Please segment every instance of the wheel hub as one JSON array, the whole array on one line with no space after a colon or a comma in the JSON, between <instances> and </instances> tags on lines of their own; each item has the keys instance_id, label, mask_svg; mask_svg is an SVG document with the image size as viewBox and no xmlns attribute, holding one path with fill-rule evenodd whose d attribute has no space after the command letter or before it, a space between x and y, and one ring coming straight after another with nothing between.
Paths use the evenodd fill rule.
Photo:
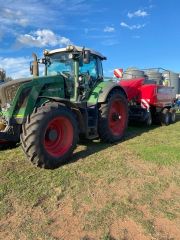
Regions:
<instances>
[{"instance_id":1,"label":"wheel hub","mask_svg":"<svg viewBox=\"0 0 180 240\"><path fill-rule=\"evenodd\" d=\"M117 121L121 119L121 115L118 113L113 113L112 115L112 119L113 121Z\"/></svg>"},{"instance_id":2,"label":"wheel hub","mask_svg":"<svg viewBox=\"0 0 180 240\"><path fill-rule=\"evenodd\" d=\"M57 139L58 135L58 134L56 129L52 129L48 131L47 135L49 140L51 141L55 141Z\"/></svg>"}]
</instances>

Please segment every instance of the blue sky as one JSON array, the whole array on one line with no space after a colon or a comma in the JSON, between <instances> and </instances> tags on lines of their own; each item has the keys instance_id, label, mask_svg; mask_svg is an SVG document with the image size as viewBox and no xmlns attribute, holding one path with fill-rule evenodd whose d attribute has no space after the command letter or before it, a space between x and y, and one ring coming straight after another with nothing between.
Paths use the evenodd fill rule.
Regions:
<instances>
[{"instance_id":1,"label":"blue sky","mask_svg":"<svg viewBox=\"0 0 180 240\"><path fill-rule=\"evenodd\" d=\"M176 72L180 72L180 66L179 62L180 54L180 0L128 0L124 1L120 0L50 0L4 0L0 0L0 68L4 68L8 76L15 78L29 76L29 63L32 58L32 52L36 52L41 58L43 49L53 49L66 46L68 44L72 43L76 45L89 47L100 52L108 58L104 63L104 75L111 76L114 68L119 68L136 67L140 68L161 67L172 70Z\"/></svg>"}]
</instances>

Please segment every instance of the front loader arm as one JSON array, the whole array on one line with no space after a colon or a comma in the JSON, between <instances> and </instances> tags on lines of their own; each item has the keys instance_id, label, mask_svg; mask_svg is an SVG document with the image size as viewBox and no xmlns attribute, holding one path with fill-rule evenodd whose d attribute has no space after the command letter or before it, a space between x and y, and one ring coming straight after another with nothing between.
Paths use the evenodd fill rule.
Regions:
<instances>
[{"instance_id":1,"label":"front loader arm","mask_svg":"<svg viewBox=\"0 0 180 240\"><path fill-rule=\"evenodd\" d=\"M10 121L10 124L16 123L20 124L24 122L26 120L27 116L31 114L36 106L39 106L44 102L48 100L44 98L39 98L39 96L43 96L43 95L51 97L51 96L64 97L64 83L63 78L61 82L61 76L54 76L52 80L52 75L51 77L47 77L42 80L41 78L35 79L28 83L21 85L18 90L12 103L11 107L8 112L7 115Z\"/></svg>"}]
</instances>

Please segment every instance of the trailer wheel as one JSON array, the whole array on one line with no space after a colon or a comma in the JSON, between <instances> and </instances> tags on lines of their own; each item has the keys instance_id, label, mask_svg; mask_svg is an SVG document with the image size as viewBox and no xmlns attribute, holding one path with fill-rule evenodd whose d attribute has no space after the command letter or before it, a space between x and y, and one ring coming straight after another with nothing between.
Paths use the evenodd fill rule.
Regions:
<instances>
[{"instance_id":1,"label":"trailer wheel","mask_svg":"<svg viewBox=\"0 0 180 240\"><path fill-rule=\"evenodd\" d=\"M77 123L74 115L67 107L59 105L55 103L51 103L43 106L39 108L29 116L29 118L23 126L22 130L21 139L22 147L27 156L31 162L39 167L51 169L55 168L63 164L68 161L72 153L76 146L78 140L78 136Z\"/></svg>"},{"instance_id":2,"label":"trailer wheel","mask_svg":"<svg viewBox=\"0 0 180 240\"><path fill-rule=\"evenodd\" d=\"M152 124L152 117L151 112L147 112L147 117L145 121L146 126L151 126Z\"/></svg>"},{"instance_id":3,"label":"trailer wheel","mask_svg":"<svg viewBox=\"0 0 180 240\"><path fill-rule=\"evenodd\" d=\"M123 93L122 93L118 90L113 90L109 95L107 99L107 102L100 105L99 110L99 111L98 132L101 140L108 143L112 143L121 140L124 135L125 131L127 127L128 119L128 107L126 98Z\"/></svg>"},{"instance_id":4,"label":"trailer wheel","mask_svg":"<svg viewBox=\"0 0 180 240\"><path fill-rule=\"evenodd\" d=\"M176 122L176 110L172 108L171 108L169 112L170 116L170 123L172 123L172 124Z\"/></svg>"},{"instance_id":5,"label":"trailer wheel","mask_svg":"<svg viewBox=\"0 0 180 240\"><path fill-rule=\"evenodd\" d=\"M161 112L161 125L165 126L169 125L170 121L170 117L169 110L166 108L162 110L164 111Z\"/></svg>"}]
</instances>

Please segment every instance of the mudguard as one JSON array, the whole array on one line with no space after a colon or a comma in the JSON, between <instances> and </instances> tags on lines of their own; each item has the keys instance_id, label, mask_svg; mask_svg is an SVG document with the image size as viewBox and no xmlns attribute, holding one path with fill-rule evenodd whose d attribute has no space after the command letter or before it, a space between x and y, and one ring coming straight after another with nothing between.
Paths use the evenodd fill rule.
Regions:
<instances>
[{"instance_id":1,"label":"mudguard","mask_svg":"<svg viewBox=\"0 0 180 240\"><path fill-rule=\"evenodd\" d=\"M111 81L103 81L105 82L100 82L92 92L88 100L88 104L90 105L91 104L101 103L105 102L110 92L114 89L119 89L123 95L127 98L127 95L124 89L118 83Z\"/></svg>"}]
</instances>

